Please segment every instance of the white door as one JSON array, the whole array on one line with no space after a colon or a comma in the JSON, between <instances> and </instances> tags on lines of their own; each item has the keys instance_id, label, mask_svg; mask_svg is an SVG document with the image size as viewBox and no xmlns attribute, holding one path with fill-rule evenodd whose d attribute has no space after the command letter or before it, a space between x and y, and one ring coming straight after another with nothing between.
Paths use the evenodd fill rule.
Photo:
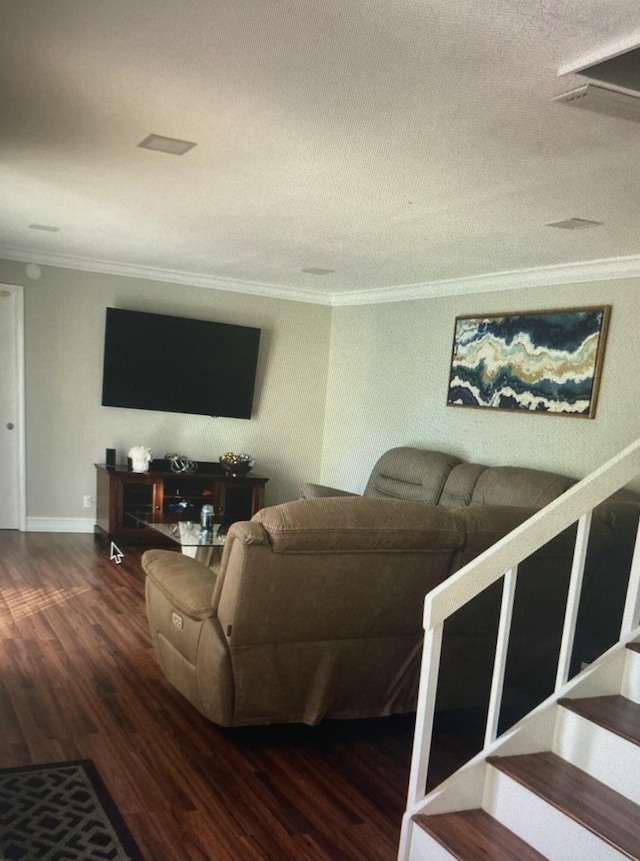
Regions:
<instances>
[{"instance_id":1,"label":"white door","mask_svg":"<svg viewBox=\"0 0 640 861\"><path fill-rule=\"evenodd\" d=\"M0 529L26 529L24 450L24 369L23 346L23 287L0 284L0 477Z\"/></svg>"}]
</instances>

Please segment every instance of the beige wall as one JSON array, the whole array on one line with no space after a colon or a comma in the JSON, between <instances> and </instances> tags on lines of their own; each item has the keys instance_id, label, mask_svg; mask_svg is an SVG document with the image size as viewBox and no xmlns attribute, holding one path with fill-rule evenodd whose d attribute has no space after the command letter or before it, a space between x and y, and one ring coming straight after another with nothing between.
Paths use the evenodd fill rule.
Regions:
<instances>
[{"instance_id":1,"label":"beige wall","mask_svg":"<svg viewBox=\"0 0 640 861\"><path fill-rule=\"evenodd\" d=\"M563 472L581 478L640 435L640 401L637 384L640 377L640 352L636 349L640 316L640 281L628 280L482 294L334 309L321 482L360 492L373 463L386 448L399 445L413 445L452 451L462 458L489 464L517 464ZM596 418L591 420L445 406L455 315L541 309L610 303L612 311Z\"/></svg>"},{"instance_id":2,"label":"beige wall","mask_svg":"<svg viewBox=\"0 0 640 861\"><path fill-rule=\"evenodd\" d=\"M640 283L632 280L351 307L334 308L43 266L40 281L29 280L23 263L0 261L0 282L24 285L25 309L27 406L27 496L29 518L91 518L81 504L83 494L95 495L95 462L103 462L105 447L115 447L123 459L131 445L148 444L158 457L171 450L199 460L213 460L225 450L250 451L257 459L256 473L268 475L267 504L273 504L297 497L299 482L313 479L360 492L376 457L393 445L414 445L449 450L466 459L489 464L513 463L583 476L640 435L640 403L637 397L640 357L635 347L640 315ZM455 315L586 305L611 304L612 312L596 419L590 420L445 407ZM261 327L262 331L254 417L249 421L109 408L100 406L104 309L109 305Z\"/></svg>"},{"instance_id":3,"label":"beige wall","mask_svg":"<svg viewBox=\"0 0 640 861\"><path fill-rule=\"evenodd\" d=\"M122 460L133 445L148 444L156 457L174 451L196 460L214 460L226 450L250 452L256 459L255 473L268 476L266 499L271 505L297 496L299 483L320 470L331 311L326 307L150 281L43 266L40 280L29 280L23 263L0 261L0 282L24 285L25 321L27 452L27 513L30 518L83 518L94 516L82 508L82 495L95 496L95 462L104 462L106 446L116 448ZM101 407L102 355L106 306L196 317L262 328L254 413L251 421Z\"/></svg>"}]
</instances>

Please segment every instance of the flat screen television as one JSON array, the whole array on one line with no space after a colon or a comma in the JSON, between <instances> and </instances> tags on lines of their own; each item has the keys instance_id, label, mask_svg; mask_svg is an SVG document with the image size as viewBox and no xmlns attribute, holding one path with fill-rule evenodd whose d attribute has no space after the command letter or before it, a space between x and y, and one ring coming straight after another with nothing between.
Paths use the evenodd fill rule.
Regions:
<instances>
[{"instance_id":1,"label":"flat screen television","mask_svg":"<svg viewBox=\"0 0 640 861\"><path fill-rule=\"evenodd\" d=\"M102 406L250 419L252 410L260 335L261 329L152 313L112 308L106 308L102 397Z\"/></svg>"}]
</instances>

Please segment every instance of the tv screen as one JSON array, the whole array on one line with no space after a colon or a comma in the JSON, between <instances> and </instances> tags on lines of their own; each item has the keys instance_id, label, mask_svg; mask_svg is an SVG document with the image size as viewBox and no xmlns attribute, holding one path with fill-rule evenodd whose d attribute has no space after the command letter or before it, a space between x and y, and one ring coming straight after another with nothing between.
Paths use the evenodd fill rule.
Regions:
<instances>
[{"instance_id":1,"label":"tv screen","mask_svg":"<svg viewBox=\"0 0 640 861\"><path fill-rule=\"evenodd\" d=\"M107 406L249 419L251 415L261 329L138 311L107 308L105 330L102 405Z\"/></svg>"}]
</instances>

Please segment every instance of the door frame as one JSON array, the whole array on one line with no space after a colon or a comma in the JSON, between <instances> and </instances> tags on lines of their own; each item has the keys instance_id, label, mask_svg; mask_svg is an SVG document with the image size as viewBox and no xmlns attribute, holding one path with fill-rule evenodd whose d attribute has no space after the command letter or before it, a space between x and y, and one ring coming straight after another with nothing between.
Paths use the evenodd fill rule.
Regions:
<instances>
[{"instance_id":1,"label":"door frame","mask_svg":"<svg viewBox=\"0 0 640 861\"><path fill-rule=\"evenodd\" d=\"M16 375L15 381L17 404L16 428L17 432L18 474L16 494L18 529L23 532L27 530L26 501L26 429L25 388L25 345L24 322L24 289L23 285L0 283L0 290L8 289L15 295L14 311Z\"/></svg>"}]
</instances>

